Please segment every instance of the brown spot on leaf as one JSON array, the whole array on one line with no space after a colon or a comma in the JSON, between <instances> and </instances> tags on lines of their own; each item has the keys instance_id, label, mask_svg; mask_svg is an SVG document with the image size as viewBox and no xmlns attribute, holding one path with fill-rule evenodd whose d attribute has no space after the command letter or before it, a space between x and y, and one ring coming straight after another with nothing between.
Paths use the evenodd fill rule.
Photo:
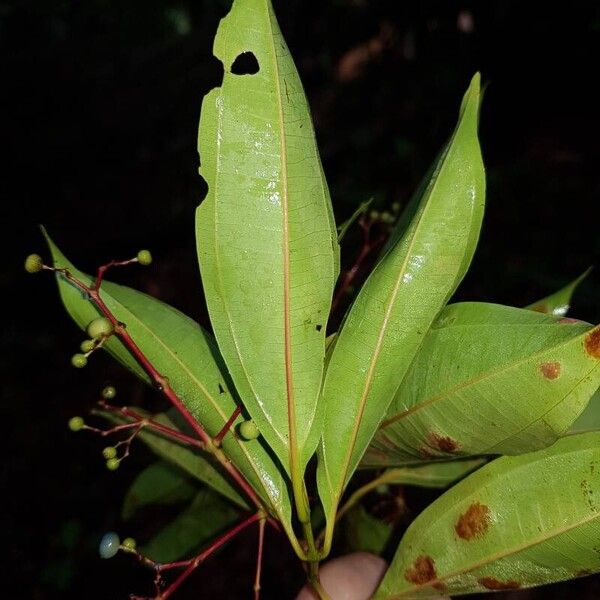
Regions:
<instances>
[{"instance_id":1,"label":"brown spot on leaf","mask_svg":"<svg viewBox=\"0 0 600 600\"><path fill-rule=\"evenodd\" d=\"M545 304L541 303L534 304L536 305L531 306L530 310L537 312L542 313L548 314L550 311L549 307Z\"/></svg>"},{"instance_id":2,"label":"brown spot on leaf","mask_svg":"<svg viewBox=\"0 0 600 600\"><path fill-rule=\"evenodd\" d=\"M478 578L478 583L487 589L492 590L501 590L518 589L522 586L518 582L513 580L503 581L498 580L492 577L484 577L479 579Z\"/></svg>"},{"instance_id":3,"label":"brown spot on leaf","mask_svg":"<svg viewBox=\"0 0 600 600\"><path fill-rule=\"evenodd\" d=\"M424 458L435 458L435 454L429 449L425 447L421 447L418 449L418 453Z\"/></svg>"},{"instance_id":4,"label":"brown spot on leaf","mask_svg":"<svg viewBox=\"0 0 600 600\"><path fill-rule=\"evenodd\" d=\"M442 436L433 432L429 434L428 439L431 446L443 452L447 453L451 453L456 451L459 446L458 442L450 437L446 436Z\"/></svg>"},{"instance_id":5,"label":"brown spot on leaf","mask_svg":"<svg viewBox=\"0 0 600 600\"><path fill-rule=\"evenodd\" d=\"M583 569L578 571L573 575L576 577L584 577L593 574L593 571L589 569Z\"/></svg>"},{"instance_id":6,"label":"brown spot on leaf","mask_svg":"<svg viewBox=\"0 0 600 600\"><path fill-rule=\"evenodd\" d=\"M559 319L558 323L561 324L574 324L581 323L582 321L572 318L568 317L564 317L560 319Z\"/></svg>"},{"instance_id":7,"label":"brown spot on leaf","mask_svg":"<svg viewBox=\"0 0 600 600\"><path fill-rule=\"evenodd\" d=\"M556 361L549 361L551 362L542 363L540 366L540 370L543 376L547 379L553 380L559 378L561 371L561 364Z\"/></svg>"},{"instance_id":8,"label":"brown spot on leaf","mask_svg":"<svg viewBox=\"0 0 600 600\"><path fill-rule=\"evenodd\" d=\"M430 556L422 555L415 560L412 567L405 572L405 578L410 582L419 585L427 583L436 579L437 575L435 568L434 561Z\"/></svg>"},{"instance_id":9,"label":"brown spot on leaf","mask_svg":"<svg viewBox=\"0 0 600 600\"><path fill-rule=\"evenodd\" d=\"M584 346L587 353L594 358L600 359L600 327L596 327L587 335L584 342Z\"/></svg>"},{"instance_id":10,"label":"brown spot on leaf","mask_svg":"<svg viewBox=\"0 0 600 600\"><path fill-rule=\"evenodd\" d=\"M488 528L490 523L490 511L488 507L478 502L471 504L467 511L461 515L455 527L456 534L463 539L470 540L476 537L480 537L484 535Z\"/></svg>"}]
</instances>

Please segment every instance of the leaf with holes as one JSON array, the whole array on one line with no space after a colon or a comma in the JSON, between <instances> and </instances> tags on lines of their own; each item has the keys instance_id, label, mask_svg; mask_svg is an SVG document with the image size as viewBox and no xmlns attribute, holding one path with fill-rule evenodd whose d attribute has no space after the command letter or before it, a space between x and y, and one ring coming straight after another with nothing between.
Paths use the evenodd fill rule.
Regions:
<instances>
[{"instance_id":1,"label":"leaf with holes","mask_svg":"<svg viewBox=\"0 0 600 600\"><path fill-rule=\"evenodd\" d=\"M570 307L572 297L580 283L590 274L592 268L589 268L577 278L559 290L548 296L526 307L527 309L547 314L564 317L567 313Z\"/></svg>"},{"instance_id":2,"label":"leaf with holes","mask_svg":"<svg viewBox=\"0 0 600 600\"><path fill-rule=\"evenodd\" d=\"M329 313L333 288L338 272L338 242L327 185L322 170L307 102L296 68L281 33L269 0L235 1L230 13L221 21L213 49L225 68L222 86L211 91L203 100L199 137L201 172L208 184L208 194L197 211L197 244L203 283L211 320L219 347L246 408L294 482L298 486L307 463L316 448L321 429L318 403L325 352L325 327ZM254 69L234 69L237 61L249 63L248 52L255 58Z\"/></svg>"},{"instance_id":3,"label":"leaf with holes","mask_svg":"<svg viewBox=\"0 0 600 600\"><path fill-rule=\"evenodd\" d=\"M102 298L115 317L126 325L128 332L156 369L169 379L170 384L192 414L211 436L216 435L234 412L238 403L231 391L225 369L213 340L199 325L175 309L147 295L129 288L106 281L102 285ZM224 451L271 510L281 521L287 532L291 532L291 505L285 478L260 440L244 441L229 433L222 442ZM71 284L61 276L56 275L62 301L74 321L83 329L99 314L96 308ZM136 375L148 383L148 377L123 344L113 335L104 347ZM91 280L89 276L77 270L46 235L56 268L67 268L72 275L88 285Z\"/></svg>"},{"instance_id":4,"label":"leaf with holes","mask_svg":"<svg viewBox=\"0 0 600 600\"><path fill-rule=\"evenodd\" d=\"M339 332L329 362L324 384L325 423L317 474L319 494L331 524L342 492L381 420L432 321L461 281L473 255L483 215L485 180L477 133L480 97L479 75L475 75L465 95L455 131L398 225L388 249L360 291Z\"/></svg>"},{"instance_id":5,"label":"leaf with holes","mask_svg":"<svg viewBox=\"0 0 600 600\"><path fill-rule=\"evenodd\" d=\"M441 593L450 595L525 588L568 579L600 571L598 544L600 537L600 432L568 436L547 449L514 457L502 457L483 467L446 492L417 517L404 536L387 573L373 600L432 598Z\"/></svg>"},{"instance_id":6,"label":"leaf with holes","mask_svg":"<svg viewBox=\"0 0 600 600\"><path fill-rule=\"evenodd\" d=\"M483 303L462 303L449 306L443 311L429 332L373 441L364 461L371 466L401 464L421 459L482 454L516 454L542 448L552 443L567 430L583 409L600 384L600 361L593 346L600 330L582 322L561 322L560 318L523 309Z\"/></svg>"}]
</instances>

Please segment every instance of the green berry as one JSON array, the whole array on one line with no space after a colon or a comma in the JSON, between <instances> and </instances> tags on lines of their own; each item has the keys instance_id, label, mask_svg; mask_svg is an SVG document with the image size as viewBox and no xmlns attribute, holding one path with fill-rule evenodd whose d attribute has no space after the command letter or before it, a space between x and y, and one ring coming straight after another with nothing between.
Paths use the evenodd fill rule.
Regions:
<instances>
[{"instance_id":1,"label":"green berry","mask_svg":"<svg viewBox=\"0 0 600 600\"><path fill-rule=\"evenodd\" d=\"M80 431L85 425L84 419L80 416L76 416L69 419L68 424L69 429L74 432Z\"/></svg>"},{"instance_id":2,"label":"green berry","mask_svg":"<svg viewBox=\"0 0 600 600\"><path fill-rule=\"evenodd\" d=\"M380 216L380 215L379 211L375 210L371 210L369 214L371 220L375 221L379 220Z\"/></svg>"},{"instance_id":3,"label":"green berry","mask_svg":"<svg viewBox=\"0 0 600 600\"><path fill-rule=\"evenodd\" d=\"M113 332L114 328L111 322L107 318L103 317L99 317L90 322L87 327L87 333L91 338L96 339L110 335Z\"/></svg>"},{"instance_id":4,"label":"green berry","mask_svg":"<svg viewBox=\"0 0 600 600\"><path fill-rule=\"evenodd\" d=\"M116 448L114 447L105 447L102 452L104 458L108 460L115 458L117 454Z\"/></svg>"},{"instance_id":5,"label":"green berry","mask_svg":"<svg viewBox=\"0 0 600 600\"><path fill-rule=\"evenodd\" d=\"M106 386L102 391L102 397L107 400L111 400L115 397L117 393L115 387L111 386Z\"/></svg>"},{"instance_id":6,"label":"green berry","mask_svg":"<svg viewBox=\"0 0 600 600\"><path fill-rule=\"evenodd\" d=\"M95 344L94 340L89 339L91 340L85 340L81 343L80 348L83 353L87 353L90 352L94 349L95 345Z\"/></svg>"},{"instance_id":7,"label":"green berry","mask_svg":"<svg viewBox=\"0 0 600 600\"><path fill-rule=\"evenodd\" d=\"M43 260L41 256L37 254L32 254L27 256L24 263L24 267L27 272L32 274L39 272L43 270Z\"/></svg>"},{"instance_id":8,"label":"green berry","mask_svg":"<svg viewBox=\"0 0 600 600\"><path fill-rule=\"evenodd\" d=\"M137 544L135 539L130 537L123 539L122 545L123 549L127 550L128 551L135 551Z\"/></svg>"},{"instance_id":9,"label":"green berry","mask_svg":"<svg viewBox=\"0 0 600 600\"><path fill-rule=\"evenodd\" d=\"M86 366L88 361L86 356L83 354L77 353L72 356L71 361L72 366L76 368L82 368Z\"/></svg>"},{"instance_id":10,"label":"green berry","mask_svg":"<svg viewBox=\"0 0 600 600\"><path fill-rule=\"evenodd\" d=\"M260 434L259 430L256 424L252 420L248 420L241 423L239 427L239 432L242 438L246 440L252 440L257 438Z\"/></svg>"},{"instance_id":11,"label":"green berry","mask_svg":"<svg viewBox=\"0 0 600 600\"><path fill-rule=\"evenodd\" d=\"M113 471L117 470L119 467L120 462L118 458L114 457L113 457L106 460L106 466L108 470Z\"/></svg>"},{"instance_id":12,"label":"green berry","mask_svg":"<svg viewBox=\"0 0 600 600\"><path fill-rule=\"evenodd\" d=\"M401 207L400 203L396 201L397 202L393 202L391 206L392 210L394 213L398 213L399 212Z\"/></svg>"},{"instance_id":13,"label":"green berry","mask_svg":"<svg viewBox=\"0 0 600 600\"><path fill-rule=\"evenodd\" d=\"M140 264L146 266L151 264L152 262L152 256L149 250L140 250L137 255L137 259L139 263Z\"/></svg>"}]
</instances>

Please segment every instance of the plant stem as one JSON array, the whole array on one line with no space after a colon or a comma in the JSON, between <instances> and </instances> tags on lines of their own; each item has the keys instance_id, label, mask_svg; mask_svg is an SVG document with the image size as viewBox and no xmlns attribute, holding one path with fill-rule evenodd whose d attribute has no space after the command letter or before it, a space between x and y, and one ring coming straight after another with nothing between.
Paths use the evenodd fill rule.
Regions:
<instances>
[{"instance_id":1,"label":"plant stem","mask_svg":"<svg viewBox=\"0 0 600 600\"><path fill-rule=\"evenodd\" d=\"M264 546L265 524L265 519L261 519L259 523L258 540L257 558L255 579L253 588L254 592L254 600L260 600L261 580L262 562Z\"/></svg>"},{"instance_id":2,"label":"plant stem","mask_svg":"<svg viewBox=\"0 0 600 600\"><path fill-rule=\"evenodd\" d=\"M95 283L91 288L71 275L67 269L46 268L60 274L66 279L87 295L90 300L106 318L110 321L114 328L114 332L146 372L149 377L154 384L180 413L205 446L205 450L213 454L215 458L248 497L260 510L264 510L263 504L252 488L240 473L219 448L213 443L212 439L185 406L170 385L168 379L158 372L134 341L126 330L126 326L118 321L102 299L100 295L100 284L107 267L128 264L133 261L113 261L98 270L98 277Z\"/></svg>"},{"instance_id":3,"label":"plant stem","mask_svg":"<svg viewBox=\"0 0 600 600\"><path fill-rule=\"evenodd\" d=\"M350 496L346 502L337 513L333 522L329 519L324 530L323 529L317 538L317 543L319 543L325 538L324 548L327 549L327 554L329 553L334 527L349 510L353 507L366 495L371 491L380 485L394 481L405 469L399 468L387 470L381 475L356 490Z\"/></svg>"},{"instance_id":4,"label":"plant stem","mask_svg":"<svg viewBox=\"0 0 600 600\"><path fill-rule=\"evenodd\" d=\"M174 565L178 567L187 565L187 567L167 589L158 596L155 600L167 600L181 585L200 564L214 552L243 530L256 521L260 521L264 524L265 515L261 511L250 516L219 537L211 543L209 547L196 557L187 561L161 566L161 571Z\"/></svg>"}]
</instances>

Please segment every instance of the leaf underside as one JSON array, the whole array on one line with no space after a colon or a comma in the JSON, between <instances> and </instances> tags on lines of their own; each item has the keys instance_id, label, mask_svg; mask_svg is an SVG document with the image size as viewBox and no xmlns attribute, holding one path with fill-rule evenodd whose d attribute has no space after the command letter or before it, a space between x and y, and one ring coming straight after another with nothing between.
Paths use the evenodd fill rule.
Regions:
<instances>
[{"instance_id":1,"label":"leaf underside","mask_svg":"<svg viewBox=\"0 0 600 600\"><path fill-rule=\"evenodd\" d=\"M387 573L373 600L433 598L443 594L450 595L525 588L573 578L600 571L600 555L598 544L600 537L600 431L564 437L548 449L513 457L502 457L481 468L445 493L426 509L411 525L403 538Z\"/></svg>"},{"instance_id":2,"label":"leaf underside","mask_svg":"<svg viewBox=\"0 0 600 600\"><path fill-rule=\"evenodd\" d=\"M442 312L427 335L387 413L363 461L363 467L402 464L435 458L484 454L518 454L549 446L570 427L600 385L600 361L587 346L599 330L587 324L517 308L481 303L462 303L449 306Z\"/></svg>"},{"instance_id":3,"label":"leaf underside","mask_svg":"<svg viewBox=\"0 0 600 600\"><path fill-rule=\"evenodd\" d=\"M197 211L197 246L204 290L216 339L243 403L285 469L298 480L315 449L320 433L319 395L323 371L326 325L339 266L337 237L328 190L320 162L308 106L299 77L268 0L235 1L231 12L222 20L214 45L214 54L222 61L225 71L222 86L211 91L203 101L199 135L200 171L210 190ZM259 67L257 73L240 75L231 72L234 61L244 53L253 53Z\"/></svg>"},{"instance_id":4,"label":"leaf underside","mask_svg":"<svg viewBox=\"0 0 600 600\"><path fill-rule=\"evenodd\" d=\"M358 463L396 391L429 326L465 274L475 249L483 213L485 186L484 170L477 135L479 104L479 76L475 75L463 101L457 128L399 222L386 251L354 301L337 336L325 377L323 397L325 415L323 439L319 449L318 488L328 519L332 519L342 491Z\"/></svg>"}]
</instances>

